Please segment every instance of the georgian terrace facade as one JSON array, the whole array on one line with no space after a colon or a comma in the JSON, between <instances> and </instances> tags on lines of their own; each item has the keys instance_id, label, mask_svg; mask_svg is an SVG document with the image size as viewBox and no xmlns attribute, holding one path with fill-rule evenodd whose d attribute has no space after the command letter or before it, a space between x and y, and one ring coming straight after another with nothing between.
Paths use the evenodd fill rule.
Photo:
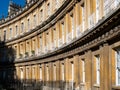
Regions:
<instances>
[{"instance_id":1,"label":"georgian terrace facade","mask_svg":"<svg viewBox=\"0 0 120 90\"><path fill-rule=\"evenodd\" d=\"M1 76L3 77L11 75L11 74L6 73L8 69L13 70L11 63L14 62L14 72L13 76L20 80L34 80L39 81L44 83L43 88L46 90L54 89L55 90L115 90L120 90L120 73L119 69L120 53L120 39L118 39L120 35L120 1L118 0L53 0L33 0L32 2L27 4L24 8L12 15L0 21L0 37L1 41L4 41L6 46L15 50L15 58L12 62L11 59L2 59L1 62L6 62L10 64L7 66L2 66L1 72L5 74ZM1 47L5 53L4 47Z\"/></svg>"}]
</instances>

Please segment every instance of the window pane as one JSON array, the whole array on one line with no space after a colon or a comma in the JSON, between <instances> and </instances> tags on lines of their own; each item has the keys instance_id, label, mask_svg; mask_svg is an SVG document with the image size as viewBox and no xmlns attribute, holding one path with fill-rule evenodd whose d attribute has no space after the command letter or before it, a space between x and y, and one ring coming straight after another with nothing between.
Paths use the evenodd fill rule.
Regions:
<instances>
[{"instance_id":1,"label":"window pane","mask_svg":"<svg viewBox=\"0 0 120 90\"><path fill-rule=\"evenodd\" d=\"M118 84L120 84L120 70L118 70Z\"/></svg>"}]
</instances>

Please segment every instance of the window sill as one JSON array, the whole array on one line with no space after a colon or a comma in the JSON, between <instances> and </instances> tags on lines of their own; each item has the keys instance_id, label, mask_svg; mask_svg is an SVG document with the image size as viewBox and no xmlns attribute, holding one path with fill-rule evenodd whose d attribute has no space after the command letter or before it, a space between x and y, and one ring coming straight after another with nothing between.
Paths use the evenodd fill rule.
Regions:
<instances>
[{"instance_id":1,"label":"window sill","mask_svg":"<svg viewBox=\"0 0 120 90\"><path fill-rule=\"evenodd\" d=\"M99 89L100 85L101 84L95 84L92 86L97 87L98 87Z\"/></svg>"},{"instance_id":2,"label":"window sill","mask_svg":"<svg viewBox=\"0 0 120 90\"><path fill-rule=\"evenodd\" d=\"M85 86L86 85L85 81L84 83L80 83L81 86Z\"/></svg>"},{"instance_id":3,"label":"window sill","mask_svg":"<svg viewBox=\"0 0 120 90\"><path fill-rule=\"evenodd\" d=\"M113 84L112 89L120 89L120 85L114 85Z\"/></svg>"}]
</instances>

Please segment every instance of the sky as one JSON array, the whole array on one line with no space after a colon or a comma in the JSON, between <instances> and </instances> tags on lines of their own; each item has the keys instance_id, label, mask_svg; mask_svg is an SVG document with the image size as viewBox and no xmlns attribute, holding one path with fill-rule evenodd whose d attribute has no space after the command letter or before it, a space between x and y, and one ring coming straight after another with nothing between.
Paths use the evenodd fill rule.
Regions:
<instances>
[{"instance_id":1,"label":"sky","mask_svg":"<svg viewBox=\"0 0 120 90\"><path fill-rule=\"evenodd\" d=\"M10 0L4 0L0 0L0 20L3 15L6 16L7 16L8 12L8 7ZM25 0L11 0L12 1L17 4L18 4L22 6L24 6L25 2Z\"/></svg>"}]
</instances>

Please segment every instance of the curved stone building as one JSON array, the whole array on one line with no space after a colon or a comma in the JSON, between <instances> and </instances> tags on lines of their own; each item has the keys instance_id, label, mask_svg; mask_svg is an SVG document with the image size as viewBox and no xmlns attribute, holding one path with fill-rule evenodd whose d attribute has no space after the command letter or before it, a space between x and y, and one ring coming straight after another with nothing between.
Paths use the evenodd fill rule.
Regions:
<instances>
[{"instance_id":1,"label":"curved stone building","mask_svg":"<svg viewBox=\"0 0 120 90\"><path fill-rule=\"evenodd\" d=\"M27 0L25 7L23 8L20 7L17 11L13 12L6 18L0 21L0 38L1 42L0 47L0 76L1 80L0 81L2 84L5 83L5 86L8 86L12 88L16 88L16 90L120 90L120 0ZM14 11L13 9L10 10Z\"/></svg>"}]
</instances>

